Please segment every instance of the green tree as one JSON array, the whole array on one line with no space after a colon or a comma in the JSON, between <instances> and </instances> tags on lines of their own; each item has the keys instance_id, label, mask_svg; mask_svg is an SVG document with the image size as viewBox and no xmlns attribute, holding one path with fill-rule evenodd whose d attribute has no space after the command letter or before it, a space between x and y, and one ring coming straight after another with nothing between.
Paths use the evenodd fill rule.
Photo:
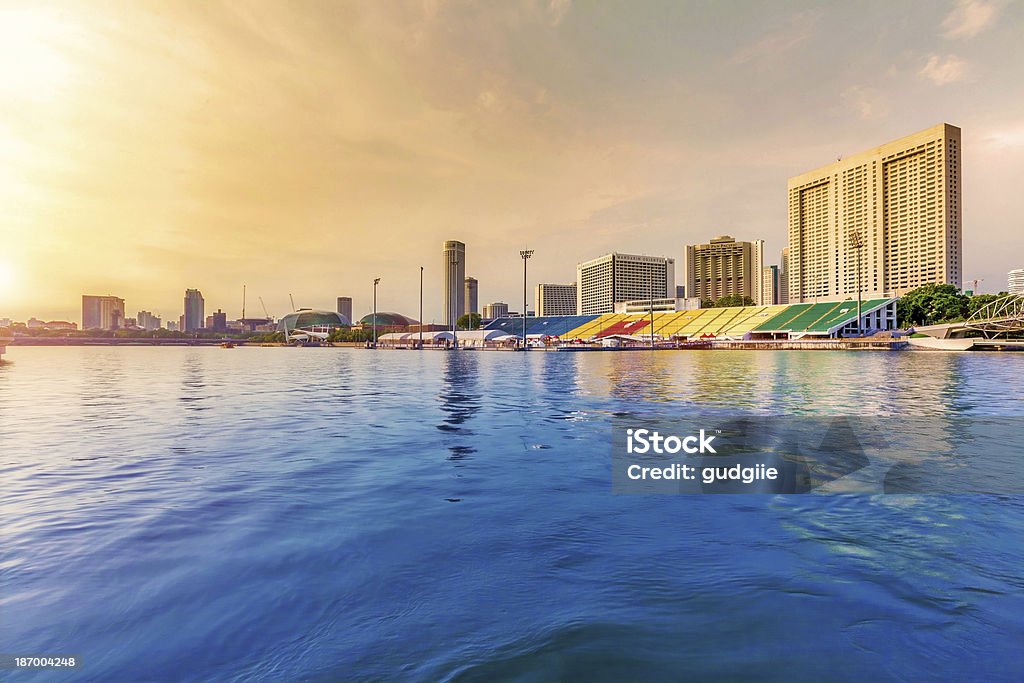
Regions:
<instances>
[{"instance_id":1,"label":"green tree","mask_svg":"<svg viewBox=\"0 0 1024 683\"><path fill-rule=\"evenodd\" d=\"M481 320L480 314L476 313L467 313L458 318L456 322L458 329L463 330L474 330L479 328Z\"/></svg>"},{"instance_id":2,"label":"green tree","mask_svg":"<svg viewBox=\"0 0 1024 683\"><path fill-rule=\"evenodd\" d=\"M897 301L897 314L898 324L902 327L937 324L960 321L968 315L970 307L970 298L963 294L956 286L949 284L929 284L909 292Z\"/></svg>"},{"instance_id":3,"label":"green tree","mask_svg":"<svg viewBox=\"0 0 1024 683\"><path fill-rule=\"evenodd\" d=\"M753 306L754 302L752 298L738 293L722 297L713 303L711 307L730 307Z\"/></svg>"}]
</instances>

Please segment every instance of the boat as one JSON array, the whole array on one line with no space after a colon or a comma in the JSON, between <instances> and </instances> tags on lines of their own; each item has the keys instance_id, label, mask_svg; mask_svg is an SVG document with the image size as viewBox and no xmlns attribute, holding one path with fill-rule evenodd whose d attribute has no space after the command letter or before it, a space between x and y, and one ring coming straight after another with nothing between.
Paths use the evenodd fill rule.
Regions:
<instances>
[{"instance_id":1,"label":"boat","mask_svg":"<svg viewBox=\"0 0 1024 683\"><path fill-rule=\"evenodd\" d=\"M236 344L232 341L228 340L224 340L226 341L221 342L220 347L223 348L235 348Z\"/></svg>"}]
</instances>

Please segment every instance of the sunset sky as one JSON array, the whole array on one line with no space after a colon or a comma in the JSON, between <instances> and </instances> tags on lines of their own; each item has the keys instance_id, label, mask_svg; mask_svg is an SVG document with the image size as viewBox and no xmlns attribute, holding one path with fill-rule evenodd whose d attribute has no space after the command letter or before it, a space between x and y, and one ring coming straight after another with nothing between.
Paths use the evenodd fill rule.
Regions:
<instances>
[{"instance_id":1,"label":"sunset sky","mask_svg":"<svg viewBox=\"0 0 1024 683\"><path fill-rule=\"evenodd\" d=\"M480 302L507 301L517 311L522 299L520 248L533 248L530 283L571 282L576 263L613 250L675 257L680 278L683 246L723 234L766 240L768 264L786 244L786 178L940 122L963 128L964 280L983 278L982 292L1004 289L1008 270L1024 264L1024 5L994 0L803 3L764 2L374 1L346 2L58 2L0 0L0 317L81 320L81 294L114 294L125 298L129 317L144 308L176 321L186 286L202 289L209 312L219 307L237 318L247 284L249 314L259 313L258 295L277 317L289 311L289 292L298 306L333 308L336 295L352 295L357 318L370 310L373 277L382 277L377 308L417 315L419 265L425 265L425 320L441 319L441 242L449 238L467 242L467 273L480 279Z\"/></svg>"}]
</instances>

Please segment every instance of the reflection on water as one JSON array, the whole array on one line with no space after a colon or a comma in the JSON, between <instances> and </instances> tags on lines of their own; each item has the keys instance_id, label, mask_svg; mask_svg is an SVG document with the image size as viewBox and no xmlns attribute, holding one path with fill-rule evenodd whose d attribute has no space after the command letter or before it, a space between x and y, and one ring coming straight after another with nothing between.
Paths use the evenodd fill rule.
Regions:
<instances>
[{"instance_id":1,"label":"reflection on water","mask_svg":"<svg viewBox=\"0 0 1024 683\"><path fill-rule=\"evenodd\" d=\"M952 418L1024 413L1024 355L806 352L636 352L614 353L369 352L361 349L49 348L12 347L0 374L0 457L5 552L0 568L0 641L9 652L77 652L86 663L83 680L596 680L671 679L718 680L912 680L934 670L953 680L1018 680L1023 677L1024 505L1016 496L620 496L611 494L609 453L611 416L838 415L887 417L938 455L957 441L992 437ZM987 475L1021 479L1019 459L1007 459ZM52 681L52 675L20 672L19 681ZM931 433L913 425L912 416L933 418ZM947 461L976 471L994 463Z\"/></svg>"}]
</instances>

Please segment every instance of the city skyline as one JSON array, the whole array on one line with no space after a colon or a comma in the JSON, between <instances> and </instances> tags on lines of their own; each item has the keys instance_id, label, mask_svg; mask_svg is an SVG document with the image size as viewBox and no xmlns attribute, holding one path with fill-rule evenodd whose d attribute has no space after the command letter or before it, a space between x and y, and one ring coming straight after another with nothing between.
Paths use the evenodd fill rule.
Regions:
<instances>
[{"instance_id":1,"label":"city skyline","mask_svg":"<svg viewBox=\"0 0 1024 683\"><path fill-rule=\"evenodd\" d=\"M535 249L529 284L571 281L574 265L613 250L682 260L683 248L721 234L764 240L768 255L786 247L786 178L945 120L963 129L963 281L984 280L979 291L999 291L1024 254L1015 179L1024 175L1024 85L1019 77L1021 5L966 1L846 6L692 7L671 3L624 7L527 2L494 7L396 3L313 7L294 15L283 5L248 4L242 7L134 4L117 10L60 3L7 5L0 12L0 146L7 158L0 195L7 209L0 258L0 317L78 320L82 294L112 294L168 320L178 318L182 288L195 287L231 318L240 316L242 284L278 318L295 305L330 309L339 292L352 296L356 319L370 310L373 277L382 277L377 309L417 313L419 265L425 266L424 317L440 319L442 279L436 244L454 238L470 245L481 301L518 301L522 287L518 249Z\"/></svg>"}]
</instances>

